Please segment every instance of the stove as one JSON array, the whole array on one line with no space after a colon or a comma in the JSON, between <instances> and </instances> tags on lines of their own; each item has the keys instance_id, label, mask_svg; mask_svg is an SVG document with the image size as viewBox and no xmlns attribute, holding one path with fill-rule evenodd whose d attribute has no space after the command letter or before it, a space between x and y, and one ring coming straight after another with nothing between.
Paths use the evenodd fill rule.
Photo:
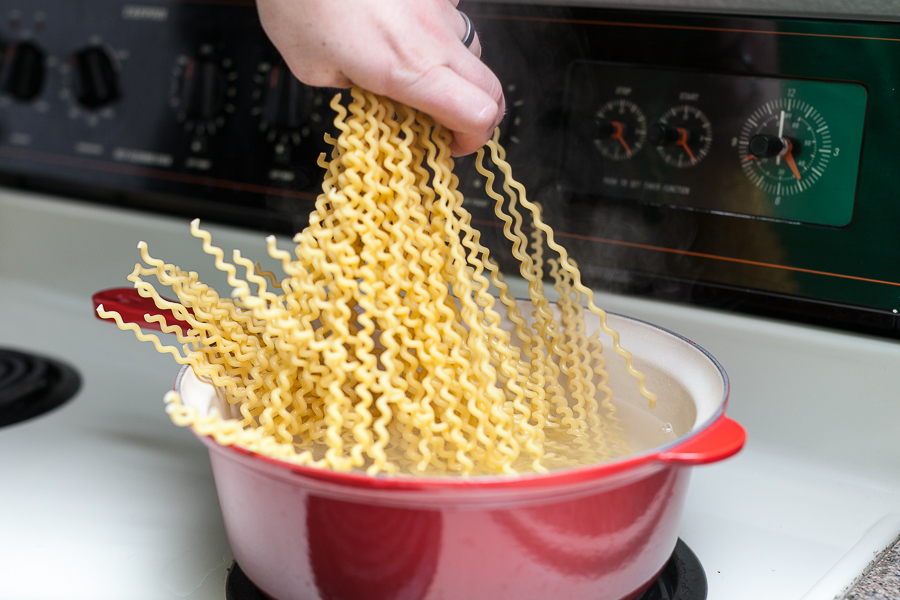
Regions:
<instances>
[{"instance_id":1,"label":"stove","mask_svg":"<svg viewBox=\"0 0 900 600\"><path fill-rule=\"evenodd\" d=\"M900 125L892 116L900 100L899 27L883 16L853 22L847 15L730 15L607 9L602 4L475 3L463 6L487 40L485 57L509 84L505 136L511 164L548 211L561 240L571 247L604 308L658 324L702 345L723 364L732 382L728 413L748 430L747 446L733 459L693 470L679 537L703 566L709 600L839 600L900 537L899 368L896 222L900 217L892 180ZM12 83L8 64L0 73L0 309L0 348L49 360L71 398L0 427L0 513L20 516L0 524L0 598L223 599L237 569L224 530L206 450L190 432L170 424L161 397L172 388L178 365L93 315L92 296L99 290L121 287L138 258L138 240L167 261L198 270L215 288L229 289L188 231L188 219L200 216L220 246L264 258L267 233L287 236L301 226L314 197L322 90L304 90L308 121L296 131L263 114L269 85L297 85L277 75L278 58L255 24L252 2L60 0L0 1L0 37L8 61L11 47L44 68L38 88ZM601 131L615 100L653 125L678 125L667 107L693 105L713 131L708 152L698 164L677 166L678 153L643 139L643 154L621 161ZM746 158L752 137L777 131L782 109L795 139L831 153L818 181L811 185L766 157ZM223 117L225 125L215 136L202 135L184 92L185 61L194 58L235 86ZM71 92L84 62L110 65L118 93L89 108ZM497 229L468 162L459 165L468 205L489 246L498 245ZM492 46L529 52L525 46L548 49L524 66L509 53L491 54ZM646 600L679 598L667 584L655 584ZM523 282L511 278L514 293L525 294ZM828 126L820 132L812 108Z\"/></svg>"},{"instance_id":2,"label":"stove","mask_svg":"<svg viewBox=\"0 0 900 600\"><path fill-rule=\"evenodd\" d=\"M704 570L698 558L682 540L678 540L671 558L665 565L661 574L637 600L706 600L708 589Z\"/></svg>"},{"instance_id":3,"label":"stove","mask_svg":"<svg viewBox=\"0 0 900 600\"><path fill-rule=\"evenodd\" d=\"M222 598L232 557L225 535L206 449L188 431L173 426L163 411L162 395L173 385L178 365L92 315L92 293L119 285L135 262L136 240L143 239L181 264L203 264L202 252L189 239L186 221L9 190L0 192L2 255L34 255L35 263L3 262L0 310L8 316L0 333L0 345L52 357L64 357L83 377L78 395L52 412L0 429L0 450L9 458L0 467L5 493L0 496L2 511L23 516L2 525L1 568L9 598ZM602 305L676 330L712 352L724 364L733 384L728 413L748 429L748 444L739 455L718 465L694 468L679 536L701 560L709 582L709 600L749 600L763 597L813 600L839 598L900 535L900 488L895 441L900 408L889 399L900 384L900 349L895 341L672 303L600 293ZM264 235L222 226L210 226L219 242L261 256L264 252ZM32 231L54 244L34 244ZM55 577L43 576L51 564Z\"/></svg>"}]
</instances>

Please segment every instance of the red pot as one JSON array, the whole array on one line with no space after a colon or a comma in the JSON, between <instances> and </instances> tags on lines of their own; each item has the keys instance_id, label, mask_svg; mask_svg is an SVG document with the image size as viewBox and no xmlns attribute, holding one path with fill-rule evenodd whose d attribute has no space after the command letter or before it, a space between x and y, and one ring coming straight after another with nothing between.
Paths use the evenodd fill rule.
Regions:
<instances>
[{"instance_id":1,"label":"red pot","mask_svg":"<svg viewBox=\"0 0 900 600\"><path fill-rule=\"evenodd\" d=\"M674 442L607 463L540 474L462 478L390 476L338 473L288 464L200 437L209 449L227 534L237 562L255 585L272 598L306 600L504 600L621 600L635 598L656 578L674 549L691 467L728 458L741 448L746 437L743 428L723 414L728 394L728 379L717 361L693 342L646 323L610 314L610 321L661 399L655 412L681 435ZM648 409L617 356L608 351L607 358L616 401ZM217 399L214 387L197 380L189 369L182 369L176 384L185 402L204 410Z\"/></svg>"}]
</instances>

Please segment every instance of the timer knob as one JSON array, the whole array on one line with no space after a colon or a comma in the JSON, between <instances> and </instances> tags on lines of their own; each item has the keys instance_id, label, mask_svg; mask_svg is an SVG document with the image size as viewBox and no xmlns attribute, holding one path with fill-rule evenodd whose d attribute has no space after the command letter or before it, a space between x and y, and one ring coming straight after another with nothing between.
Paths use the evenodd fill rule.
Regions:
<instances>
[{"instance_id":1,"label":"timer knob","mask_svg":"<svg viewBox=\"0 0 900 600\"><path fill-rule=\"evenodd\" d=\"M43 50L37 45L29 41L23 41L10 44L6 47L3 59L3 67L0 76L0 89L21 101L31 101L42 92L45 75L45 55Z\"/></svg>"},{"instance_id":2,"label":"timer knob","mask_svg":"<svg viewBox=\"0 0 900 600\"><path fill-rule=\"evenodd\" d=\"M295 78L285 65L281 64L271 68L268 79L268 85L262 110L262 119L268 129L291 130L297 130L303 125L309 109L310 95L308 88Z\"/></svg>"},{"instance_id":3,"label":"timer knob","mask_svg":"<svg viewBox=\"0 0 900 600\"><path fill-rule=\"evenodd\" d=\"M750 154L758 158L773 157L783 155L789 147L788 142L785 138L774 135L760 134L756 134L749 140L748 149Z\"/></svg>"},{"instance_id":4,"label":"timer knob","mask_svg":"<svg viewBox=\"0 0 900 600\"><path fill-rule=\"evenodd\" d=\"M78 102L87 108L94 109L112 103L120 97L118 77L113 59L104 47L96 46L91 46L70 55L70 62L73 72L73 91Z\"/></svg>"},{"instance_id":5,"label":"timer knob","mask_svg":"<svg viewBox=\"0 0 900 600\"><path fill-rule=\"evenodd\" d=\"M596 137L603 138L608 138L612 136L616 133L617 129L613 121L608 119L600 118L594 118L594 132Z\"/></svg>"},{"instance_id":6,"label":"timer knob","mask_svg":"<svg viewBox=\"0 0 900 600\"><path fill-rule=\"evenodd\" d=\"M656 146L664 146L679 143L683 134L681 129L664 123L657 123L648 128L647 134L647 138L650 143ZM690 140L686 140L688 143Z\"/></svg>"},{"instance_id":7,"label":"timer knob","mask_svg":"<svg viewBox=\"0 0 900 600\"><path fill-rule=\"evenodd\" d=\"M184 108L185 118L197 120L211 120L218 116L225 105L227 85L225 69L220 62L211 57L190 58L185 66L182 79L181 96L181 104Z\"/></svg>"}]
</instances>

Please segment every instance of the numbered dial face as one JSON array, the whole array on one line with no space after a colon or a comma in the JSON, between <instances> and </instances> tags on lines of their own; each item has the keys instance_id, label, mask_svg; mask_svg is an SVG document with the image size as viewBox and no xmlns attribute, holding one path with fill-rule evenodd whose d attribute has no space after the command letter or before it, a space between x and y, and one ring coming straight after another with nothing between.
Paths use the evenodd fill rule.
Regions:
<instances>
[{"instance_id":1,"label":"numbered dial face","mask_svg":"<svg viewBox=\"0 0 900 600\"><path fill-rule=\"evenodd\" d=\"M802 193L816 183L826 171L830 158L836 153L827 123L820 113L811 105L795 98L784 98L771 101L756 110L746 122L737 141L742 168L751 181L765 192L779 197Z\"/></svg>"},{"instance_id":2,"label":"numbered dial face","mask_svg":"<svg viewBox=\"0 0 900 600\"><path fill-rule=\"evenodd\" d=\"M647 133L647 126L645 117L637 105L630 101L623 99L618 99L607 102L599 109L595 115L596 130L593 142L595 146L603 156L612 160L621 161L629 159L637 153L644 145Z\"/></svg>"},{"instance_id":3,"label":"numbered dial face","mask_svg":"<svg viewBox=\"0 0 900 600\"><path fill-rule=\"evenodd\" d=\"M196 56L180 56L173 71L174 79L169 103L176 112L177 119L184 125L185 131L201 138L213 135L225 125L226 116L234 112L233 98L236 94L237 73L230 58L217 55L211 46L203 46Z\"/></svg>"},{"instance_id":4,"label":"numbered dial face","mask_svg":"<svg viewBox=\"0 0 900 600\"><path fill-rule=\"evenodd\" d=\"M254 108L250 111L259 118L259 129L273 145L276 157L289 160L293 149L298 147L311 137L316 141L320 138L326 124L326 113L328 106L323 94L320 90L308 87L295 78L283 62L274 63L264 62L259 65L254 79L257 85L253 93Z\"/></svg>"},{"instance_id":5,"label":"numbered dial face","mask_svg":"<svg viewBox=\"0 0 900 600\"><path fill-rule=\"evenodd\" d=\"M706 115L696 107L688 105L679 105L671 108L664 113L655 124L650 127L648 134L649 141L656 146L660 155L667 164L679 168L691 167L702 161L709 153L712 142L712 128Z\"/></svg>"}]
</instances>

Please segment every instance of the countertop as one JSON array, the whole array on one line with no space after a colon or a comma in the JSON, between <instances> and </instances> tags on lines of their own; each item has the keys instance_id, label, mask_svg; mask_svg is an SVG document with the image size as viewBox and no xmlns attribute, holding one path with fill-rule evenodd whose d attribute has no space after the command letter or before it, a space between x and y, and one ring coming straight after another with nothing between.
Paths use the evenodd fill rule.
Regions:
<instances>
[{"instance_id":1,"label":"countertop","mask_svg":"<svg viewBox=\"0 0 900 600\"><path fill-rule=\"evenodd\" d=\"M900 597L900 542L897 542L873 567L848 594L844 600L894 600Z\"/></svg>"}]
</instances>

